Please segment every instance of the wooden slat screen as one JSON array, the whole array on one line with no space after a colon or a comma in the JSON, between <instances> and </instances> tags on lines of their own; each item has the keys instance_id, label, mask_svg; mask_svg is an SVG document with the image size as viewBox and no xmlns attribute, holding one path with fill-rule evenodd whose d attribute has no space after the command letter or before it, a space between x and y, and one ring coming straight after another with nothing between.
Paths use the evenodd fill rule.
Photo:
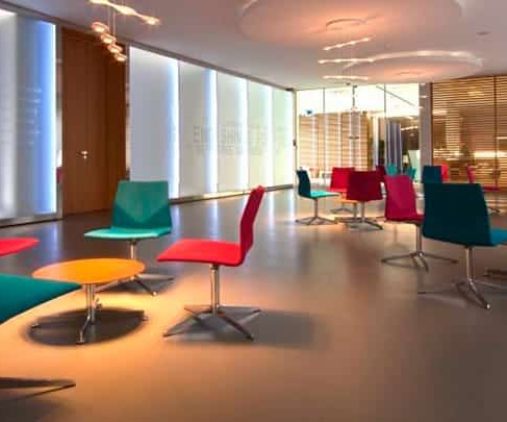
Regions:
<instances>
[{"instance_id":1,"label":"wooden slat screen","mask_svg":"<svg viewBox=\"0 0 507 422\"><path fill-rule=\"evenodd\" d=\"M475 169L477 181L486 185L496 185L500 187L507 187L507 77L481 77L434 83L432 87L433 95L433 104L432 108L433 118L433 156L435 164L447 163L450 170L449 174L452 181L466 181L466 165L472 165Z\"/></svg>"},{"instance_id":2,"label":"wooden slat screen","mask_svg":"<svg viewBox=\"0 0 507 422\"><path fill-rule=\"evenodd\" d=\"M355 168L363 170L371 168L372 162L372 146L370 125L367 113L362 112L356 117L360 123L360 130L359 139L350 141L350 125L352 117L352 113L320 113L307 116L299 116L299 135L298 144L299 166L310 169L313 177L317 177L324 172L330 172L333 166L349 166L353 161L351 157L355 158Z\"/></svg>"}]
</instances>

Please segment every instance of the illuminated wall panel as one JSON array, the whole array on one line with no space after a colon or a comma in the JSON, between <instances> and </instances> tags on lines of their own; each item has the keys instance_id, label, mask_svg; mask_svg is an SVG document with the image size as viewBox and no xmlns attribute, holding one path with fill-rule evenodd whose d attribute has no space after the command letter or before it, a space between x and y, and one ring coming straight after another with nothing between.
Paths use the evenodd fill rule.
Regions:
<instances>
[{"instance_id":1,"label":"illuminated wall panel","mask_svg":"<svg viewBox=\"0 0 507 422\"><path fill-rule=\"evenodd\" d=\"M294 156L293 141L295 137L294 130L294 97L292 93L274 88L273 93L273 126L274 166L274 185L280 185L289 184L294 181Z\"/></svg>"},{"instance_id":2,"label":"illuminated wall panel","mask_svg":"<svg viewBox=\"0 0 507 422\"><path fill-rule=\"evenodd\" d=\"M248 140L247 117L248 113L247 106L247 84L246 80L219 72L217 80L218 128L218 191L225 192L246 189L248 184Z\"/></svg>"},{"instance_id":3,"label":"illuminated wall panel","mask_svg":"<svg viewBox=\"0 0 507 422\"><path fill-rule=\"evenodd\" d=\"M248 82L248 148L249 170L249 187L255 187L259 185L269 186L273 185L273 97L272 88L258 83Z\"/></svg>"},{"instance_id":4,"label":"illuminated wall panel","mask_svg":"<svg viewBox=\"0 0 507 422\"><path fill-rule=\"evenodd\" d=\"M56 172L56 38L54 25L26 18L0 10L0 51L2 56L0 65L0 219L6 219L37 216L51 214L57 212Z\"/></svg>"},{"instance_id":5,"label":"illuminated wall panel","mask_svg":"<svg viewBox=\"0 0 507 422\"><path fill-rule=\"evenodd\" d=\"M216 133L217 129L216 114L216 72L211 70L183 62L179 62L180 88L180 196L191 196L217 192L217 156Z\"/></svg>"},{"instance_id":6,"label":"illuminated wall panel","mask_svg":"<svg viewBox=\"0 0 507 422\"><path fill-rule=\"evenodd\" d=\"M135 48L130 48L130 122L131 126L130 153L131 160L130 176L132 180L168 180L170 188L170 197L179 197L179 105L178 62L173 59Z\"/></svg>"}]
</instances>

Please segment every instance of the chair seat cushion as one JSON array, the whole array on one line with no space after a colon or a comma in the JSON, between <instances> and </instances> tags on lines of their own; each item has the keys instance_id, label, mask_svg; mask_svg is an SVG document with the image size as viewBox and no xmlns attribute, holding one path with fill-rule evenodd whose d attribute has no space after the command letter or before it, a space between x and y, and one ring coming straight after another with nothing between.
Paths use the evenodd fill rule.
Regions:
<instances>
[{"instance_id":1,"label":"chair seat cushion","mask_svg":"<svg viewBox=\"0 0 507 422\"><path fill-rule=\"evenodd\" d=\"M25 311L45 302L80 288L80 284L38 279L24 276L0 274L0 324L15 316Z\"/></svg>"},{"instance_id":2,"label":"chair seat cushion","mask_svg":"<svg viewBox=\"0 0 507 422\"><path fill-rule=\"evenodd\" d=\"M160 237L170 233L172 229L166 227L143 229L126 228L116 227L112 226L112 227L93 230L85 233L85 237L102 239L117 240L140 240Z\"/></svg>"},{"instance_id":3,"label":"chair seat cushion","mask_svg":"<svg viewBox=\"0 0 507 422\"><path fill-rule=\"evenodd\" d=\"M3 256L19 252L32 247L38 244L39 240L35 238L0 238L0 256Z\"/></svg>"},{"instance_id":4,"label":"chair seat cushion","mask_svg":"<svg viewBox=\"0 0 507 422\"><path fill-rule=\"evenodd\" d=\"M328 191L316 190L312 190L311 193L311 198L313 199L317 199L321 198L337 196L339 194L337 193L336 193Z\"/></svg>"},{"instance_id":5,"label":"chair seat cushion","mask_svg":"<svg viewBox=\"0 0 507 422\"><path fill-rule=\"evenodd\" d=\"M507 244L507 229L493 228L491 230L491 238L493 245Z\"/></svg>"},{"instance_id":6,"label":"chair seat cushion","mask_svg":"<svg viewBox=\"0 0 507 422\"><path fill-rule=\"evenodd\" d=\"M236 266L240 265L242 261L241 254L240 245L236 243L203 239L182 239L171 246L159 255L156 260L161 261L194 262L231 266Z\"/></svg>"}]
</instances>

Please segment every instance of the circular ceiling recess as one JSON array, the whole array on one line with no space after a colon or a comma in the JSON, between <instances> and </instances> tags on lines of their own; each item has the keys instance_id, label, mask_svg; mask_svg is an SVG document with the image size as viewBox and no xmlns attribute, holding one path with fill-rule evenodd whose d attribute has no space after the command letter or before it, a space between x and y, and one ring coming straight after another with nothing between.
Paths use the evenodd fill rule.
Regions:
<instances>
[{"instance_id":1,"label":"circular ceiling recess","mask_svg":"<svg viewBox=\"0 0 507 422\"><path fill-rule=\"evenodd\" d=\"M464 52L426 51L417 51L415 52L407 52L388 54L372 57L373 61L369 62L350 63L345 67L347 72L351 72L355 74L367 77L369 81L380 83L416 83L429 82L466 76L477 72L482 66L481 60L471 54Z\"/></svg>"},{"instance_id":2,"label":"circular ceiling recess","mask_svg":"<svg viewBox=\"0 0 507 422\"><path fill-rule=\"evenodd\" d=\"M240 18L239 25L242 32L251 39L290 46L322 47L326 45L369 36L373 37L384 45L393 41L412 41L416 39L424 40L438 29L445 30L449 20L460 19L462 11L460 5L454 0L390 0L388 6L383 2L375 0L244 0L239 10ZM407 49L415 48L411 45Z\"/></svg>"}]
</instances>

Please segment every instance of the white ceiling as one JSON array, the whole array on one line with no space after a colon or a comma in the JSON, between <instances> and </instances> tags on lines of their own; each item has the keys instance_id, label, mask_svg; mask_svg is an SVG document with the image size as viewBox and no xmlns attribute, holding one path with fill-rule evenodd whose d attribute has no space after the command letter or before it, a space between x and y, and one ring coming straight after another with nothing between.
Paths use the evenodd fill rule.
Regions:
<instances>
[{"instance_id":1,"label":"white ceiling","mask_svg":"<svg viewBox=\"0 0 507 422\"><path fill-rule=\"evenodd\" d=\"M163 23L155 28L144 25L131 18L119 20L117 30L119 35L147 45L179 54L284 86L299 89L333 86L340 82L322 79L324 75L355 75L369 78L369 82L423 82L479 74L507 73L507 57L505 43L507 39L507 0L502 0L116 0L130 5L144 13L156 15ZM104 7L91 5L85 0L10 0L15 4L87 27L92 21L103 19L106 15ZM370 36L373 41L327 52L321 50L324 46L358 39ZM318 59L366 58L377 55L374 61L365 63L319 64Z\"/></svg>"}]
</instances>

